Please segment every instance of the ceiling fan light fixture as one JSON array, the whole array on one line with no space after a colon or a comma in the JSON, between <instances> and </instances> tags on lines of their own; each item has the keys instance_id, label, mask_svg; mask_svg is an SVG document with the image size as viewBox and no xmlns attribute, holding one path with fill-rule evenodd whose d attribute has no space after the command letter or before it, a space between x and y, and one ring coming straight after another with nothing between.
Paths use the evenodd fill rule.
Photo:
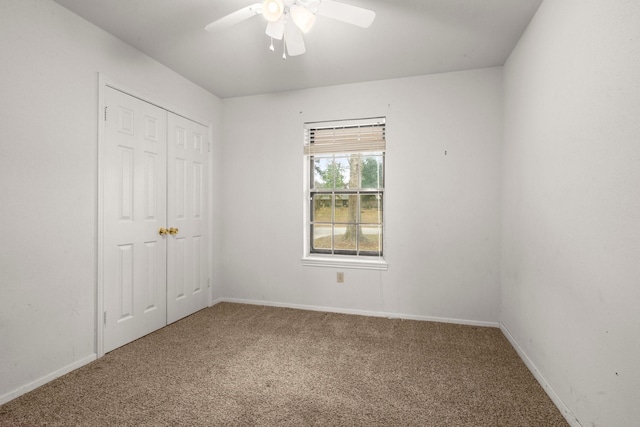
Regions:
<instances>
[{"instance_id":1,"label":"ceiling fan light fixture","mask_svg":"<svg viewBox=\"0 0 640 427\"><path fill-rule=\"evenodd\" d=\"M313 26L317 17L310 10L305 7L294 5L290 9L291 16L293 20L296 25L302 32L306 34Z\"/></svg>"},{"instance_id":2,"label":"ceiling fan light fixture","mask_svg":"<svg viewBox=\"0 0 640 427\"><path fill-rule=\"evenodd\" d=\"M262 8L262 14L268 21L273 22L277 21L281 17L284 12L284 5L282 0L264 0Z\"/></svg>"}]
</instances>

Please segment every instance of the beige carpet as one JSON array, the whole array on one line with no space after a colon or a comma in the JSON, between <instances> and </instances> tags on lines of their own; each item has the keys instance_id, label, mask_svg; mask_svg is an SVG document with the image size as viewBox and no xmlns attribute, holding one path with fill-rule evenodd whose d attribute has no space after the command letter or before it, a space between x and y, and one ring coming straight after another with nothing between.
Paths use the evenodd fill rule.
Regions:
<instances>
[{"instance_id":1,"label":"beige carpet","mask_svg":"<svg viewBox=\"0 0 640 427\"><path fill-rule=\"evenodd\" d=\"M204 310L112 352L100 359L0 407L0 426L307 426L567 426L566 422L498 329L414 321L398 320L236 304L223 303Z\"/></svg>"}]
</instances>

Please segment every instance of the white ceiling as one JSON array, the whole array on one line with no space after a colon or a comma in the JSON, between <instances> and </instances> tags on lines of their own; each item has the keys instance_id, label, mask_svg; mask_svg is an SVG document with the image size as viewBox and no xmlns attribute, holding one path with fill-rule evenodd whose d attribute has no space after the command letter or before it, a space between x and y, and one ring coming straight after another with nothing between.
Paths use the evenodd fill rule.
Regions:
<instances>
[{"instance_id":1,"label":"white ceiling","mask_svg":"<svg viewBox=\"0 0 640 427\"><path fill-rule=\"evenodd\" d=\"M268 49L270 40L264 33L266 22L262 16L257 16L221 32L209 33L202 30L206 24L259 0L54 0L58 3L117 37L218 96L224 98L350 83L472 69L503 65L543 0L339 0L346 3L376 11L376 19L370 28L364 29L319 16L313 29L304 38L307 50L305 54L282 61L282 42L276 44L275 54Z\"/></svg>"}]
</instances>

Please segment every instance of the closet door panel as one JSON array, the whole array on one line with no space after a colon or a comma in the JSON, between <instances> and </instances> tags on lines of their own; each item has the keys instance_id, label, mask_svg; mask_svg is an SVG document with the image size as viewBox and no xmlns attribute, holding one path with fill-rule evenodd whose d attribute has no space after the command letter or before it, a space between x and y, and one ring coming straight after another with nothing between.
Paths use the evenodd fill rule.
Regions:
<instances>
[{"instance_id":1,"label":"closet door panel","mask_svg":"<svg viewBox=\"0 0 640 427\"><path fill-rule=\"evenodd\" d=\"M169 112L168 121L168 220L169 227L175 231L168 240L169 257L167 267L167 286L168 290L167 311L168 324L208 306L210 297L207 280L208 274L208 225L207 221L208 193L207 157L208 137L208 127Z\"/></svg>"},{"instance_id":2,"label":"closet door panel","mask_svg":"<svg viewBox=\"0 0 640 427\"><path fill-rule=\"evenodd\" d=\"M158 230L166 225L166 212L167 112L159 108L107 86L105 90L106 110L104 160L104 211L103 234L104 352L110 351L166 325L166 275L167 237L159 234Z\"/></svg>"}]
</instances>

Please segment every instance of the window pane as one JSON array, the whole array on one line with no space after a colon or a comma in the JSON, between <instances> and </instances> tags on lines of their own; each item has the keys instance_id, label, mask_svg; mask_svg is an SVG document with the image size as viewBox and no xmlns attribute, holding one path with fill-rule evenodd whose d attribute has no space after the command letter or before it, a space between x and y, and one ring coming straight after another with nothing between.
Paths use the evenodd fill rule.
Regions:
<instances>
[{"instance_id":1,"label":"window pane","mask_svg":"<svg viewBox=\"0 0 640 427\"><path fill-rule=\"evenodd\" d=\"M360 209L361 217L360 222L364 223L373 224L382 224L382 216L383 212L382 201L382 196L379 194L365 194L360 196Z\"/></svg>"},{"instance_id":2,"label":"window pane","mask_svg":"<svg viewBox=\"0 0 640 427\"><path fill-rule=\"evenodd\" d=\"M343 250L356 251L357 230L358 227L354 224L349 224L347 225L336 225L334 231L334 249L337 251Z\"/></svg>"},{"instance_id":3,"label":"window pane","mask_svg":"<svg viewBox=\"0 0 640 427\"><path fill-rule=\"evenodd\" d=\"M360 228L360 235L359 250L362 252L374 252L377 254L382 254L382 226L366 225L362 225Z\"/></svg>"},{"instance_id":4,"label":"window pane","mask_svg":"<svg viewBox=\"0 0 640 427\"><path fill-rule=\"evenodd\" d=\"M344 179L342 188L349 189L360 189L360 156L357 152L353 154L338 158L336 158L336 161L340 161L342 168L344 172Z\"/></svg>"},{"instance_id":5,"label":"window pane","mask_svg":"<svg viewBox=\"0 0 640 427\"><path fill-rule=\"evenodd\" d=\"M317 250L331 250L331 241L332 225L312 225L311 229L312 233L312 249Z\"/></svg>"},{"instance_id":6,"label":"window pane","mask_svg":"<svg viewBox=\"0 0 640 427\"><path fill-rule=\"evenodd\" d=\"M313 204L312 221L317 222L332 222L332 196L329 194L317 194L313 196Z\"/></svg>"},{"instance_id":7,"label":"window pane","mask_svg":"<svg viewBox=\"0 0 640 427\"><path fill-rule=\"evenodd\" d=\"M334 183L336 172L336 168L332 156L316 156L313 161L314 175L314 186L311 188L334 188Z\"/></svg>"},{"instance_id":8,"label":"window pane","mask_svg":"<svg viewBox=\"0 0 640 427\"><path fill-rule=\"evenodd\" d=\"M383 173L383 156L379 153L367 153L362 155L362 163L361 167L362 173L362 188L384 188Z\"/></svg>"},{"instance_id":9,"label":"window pane","mask_svg":"<svg viewBox=\"0 0 640 427\"><path fill-rule=\"evenodd\" d=\"M351 167L349 157L335 157L335 167L336 171L335 173L336 181L335 188L338 189L352 188L349 186L350 182ZM355 170L357 171L357 167Z\"/></svg>"},{"instance_id":10,"label":"window pane","mask_svg":"<svg viewBox=\"0 0 640 427\"><path fill-rule=\"evenodd\" d=\"M357 214L357 195L353 194L335 194L335 214L334 221L337 223L354 223L358 221Z\"/></svg>"}]
</instances>

